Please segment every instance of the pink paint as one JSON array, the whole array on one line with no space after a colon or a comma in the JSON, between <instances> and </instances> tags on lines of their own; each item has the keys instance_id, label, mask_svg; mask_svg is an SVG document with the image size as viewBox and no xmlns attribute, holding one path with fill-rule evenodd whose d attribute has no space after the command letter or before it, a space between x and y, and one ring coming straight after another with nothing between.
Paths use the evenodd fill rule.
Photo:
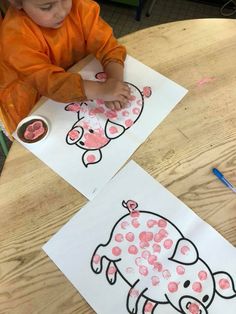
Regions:
<instances>
[{"instance_id":1,"label":"pink paint","mask_svg":"<svg viewBox=\"0 0 236 314\"><path fill-rule=\"evenodd\" d=\"M138 228L140 225L140 223L139 223L137 218L134 218L134 220L133 218L131 222L134 228Z\"/></svg>"},{"instance_id":2,"label":"pink paint","mask_svg":"<svg viewBox=\"0 0 236 314\"><path fill-rule=\"evenodd\" d=\"M99 263L101 258L100 257L97 253L95 256L94 254L93 261L96 265L97 264Z\"/></svg>"},{"instance_id":3,"label":"pink paint","mask_svg":"<svg viewBox=\"0 0 236 314\"><path fill-rule=\"evenodd\" d=\"M176 271L179 275L183 275L185 272L185 268L182 266L178 266L176 267Z\"/></svg>"},{"instance_id":4,"label":"pink paint","mask_svg":"<svg viewBox=\"0 0 236 314\"><path fill-rule=\"evenodd\" d=\"M131 245L130 247L129 245L128 251L129 253L134 255L138 253L138 249L135 245Z\"/></svg>"},{"instance_id":5,"label":"pink paint","mask_svg":"<svg viewBox=\"0 0 236 314\"><path fill-rule=\"evenodd\" d=\"M148 268L145 266L139 266L139 273L144 276L147 276L148 274Z\"/></svg>"},{"instance_id":6,"label":"pink paint","mask_svg":"<svg viewBox=\"0 0 236 314\"><path fill-rule=\"evenodd\" d=\"M112 254L116 256L119 256L121 253L121 249L120 248L116 246L117 247L113 247L112 250Z\"/></svg>"},{"instance_id":7,"label":"pink paint","mask_svg":"<svg viewBox=\"0 0 236 314\"><path fill-rule=\"evenodd\" d=\"M139 290L133 288L133 289L130 290L129 294L132 298L133 297L137 298L139 295Z\"/></svg>"},{"instance_id":8,"label":"pink paint","mask_svg":"<svg viewBox=\"0 0 236 314\"><path fill-rule=\"evenodd\" d=\"M106 80L107 78L107 74L104 72L99 72L95 75L96 79L97 79L101 81L102 80Z\"/></svg>"},{"instance_id":9,"label":"pink paint","mask_svg":"<svg viewBox=\"0 0 236 314\"><path fill-rule=\"evenodd\" d=\"M112 134L114 134L118 132L118 131L117 127L113 126L112 125L109 129L109 132Z\"/></svg>"},{"instance_id":10,"label":"pink paint","mask_svg":"<svg viewBox=\"0 0 236 314\"><path fill-rule=\"evenodd\" d=\"M126 240L130 242L134 241L134 234L131 232L127 233L125 236Z\"/></svg>"},{"instance_id":11,"label":"pink paint","mask_svg":"<svg viewBox=\"0 0 236 314\"><path fill-rule=\"evenodd\" d=\"M166 269L167 270L163 270L162 274L163 278L168 279L172 276L171 275L170 271Z\"/></svg>"},{"instance_id":12,"label":"pink paint","mask_svg":"<svg viewBox=\"0 0 236 314\"><path fill-rule=\"evenodd\" d=\"M130 214L130 216L134 218L135 217L139 217L140 215L139 211L137 211L133 210Z\"/></svg>"},{"instance_id":13,"label":"pink paint","mask_svg":"<svg viewBox=\"0 0 236 314\"><path fill-rule=\"evenodd\" d=\"M152 240L153 238L153 234L152 232L148 232L144 231L139 234L139 239L144 242L147 242Z\"/></svg>"},{"instance_id":14,"label":"pink paint","mask_svg":"<svg viewBox=\"0 0 236 314\"><path fill-rule=\"evenodd\" d=\"M136 96L132 95L131 95L129 99L131 101L135 101L136 100Z\"/></svg>"},{"instance_id":15,"label":"pink paint","mask_svg":"<svg viewBox=\"0 0 236 314\"><path fill-rule=\"evenodd\" d=\"M167 222L163 219L160 219L158 222L158 226L162 228L165 228L167 226Z\"/></svg>"},{"instance_id":16,"label":"pink paint","mask_svg":"<svg viewBox=\"0 0 236 314\"><path fill-rule=\"evenodd\" d=\"M127 229L129 226L129 222L125 221L124 220L121 224L121 228L123 229Z\"/></svg>"},{"instance_id":17,"label":"pink paint","mask_svg":"<svg viewBox=\"0 0 236 314\"><path fill-rule=\"evenodd\" d=\"M117 271L116 267L112 266L110 266L108 270L108 274L111 275L115 274Z\"/></svg>"},{"instance_id":18,"label":"pink paint","mask_svg":"<svg viewBox=\"0 0 236 314\"><path fill-rule=\"evenodd\" d=\"M154 270L159 271L157 272L161 272L163 268L162 264L158 262L155 262L153 266L154 266Z\"/></svg>"},{"instance_id":19,"label":"pink paint","mask_svg":"<svg viewBox=\"0 0 236 314\"><path fill-rule=\"evenodd\" d=\"M87 148L99 148L105 145L109 142L109 139L107 138L103 135L96 133L86 133L84 136L85 140L84 143Z\"/></svg>"},{"instance_id":20,"label":"pink paint","mask_svg":"<svg viewBox=\"0 0 236 314\"><path fill-rule=\"evenodd\" d=\"M126 273L130 273L128 274L133 273L134 273L134 269L131 267L127 267L126 269Z\"/></svg>"},{"instance_id":21,"label":"pink paint","mask_svg":"<svg viewBox=\"0 0 236 314\"><path fill-rule=\"evenodd\" d=\"M140 108L136 108L138 107L134 108L133 108L132 112L134 113L132 114L138 115L140 112Z\"/></svg>"},{"instance_id":22,"label":"pink paint","mask_svg":"<svg viewBox=\"0 0 236 314\"><path fill-rule=\"evenodd\" d=\"M230 286L230 284L228 280L229 279L223 278L219 280L219 284L220 288L224 290L229 288Z\"/></svg>"},{"instance_id":23,"label":"pink paint","mask_svg":"<svg viewBox=\"0 0 236 314\"><path fill-rule=\"evenodd\" d=\"M139 244L140 248L144 249L145 248L149 247L150 246L149 242L141 241Z\"/></svg>"},{"instance_id":24,"label":"pink paint","mask_svg":"<svg viewBox=\"0 0 236 314\"><path fill-rule=\"evenodd\" d=\"M192 289L196 292L200 293L202 290L202 284L199 282L194 282L192 285Z\"/></svg>"},{"instance_id":25,"label":"pink paint","mask_svg":"<svg viewBox=\"0 0 236 314\"><path fill-rule=\"evenodd\" d=\"M143 88L143 95L146 97L150 97L152 93L151 87L146 86L146 87Z\"/></svg>"},{"instance_id":26,"label":"pink paint","mask_svg":"<svg viewBox=\"0 0 236 314\"><path fill-rule=\"evenodd\" d=\"M207 279L207 272L205 271L200 271L198 274L199 279L202 280L202 281Z\"/></svg>"},{"instance_id":27,"label":"pink paint","mask_svg":"<svg viewBox=\"0 0 236 314\"><path fill-rule=\"evenodd\" d=\"M144 312L148 312L146 313L151 312L152 312L154 305L153 303L149 302L147 302L144 309Z\"/></svg>"},{"instance_id":28,"label":"pink paint","mask_svg":"<svg viewBox=\"0 0 236 314\"><path fill-rule=\"evenodd\" d=\"M166 249L170 249L172 247L173 243L174 242L170 239L168 239L164 241L164 244L163 244Z\"/></svg>"},{"instance_id":29,"label":"pink paint","mask_svg":"<svg viewBox=\"0 0 236 314\"><path fill-rule=\"evenodd\" d=\"M196 303L191 303L188 308L188 309L191 314L198 314L199 312L199 305L195 304Z\"/></svg>"},{"instance_id":30,"label":"pink paint","mask_svg":"<svg viewBox=\"0 0 236 314\"><path fill-rule=\"evenodd\" d=\"M140 106L142 106L142 99L141 101L140 99L136 101L136 104Z\"/></svg>"},{"instance_id":31,"label":"pink paint","mask_svg":"<svg viewBox=\"0 0 236 314\"><path fill-rule=\"evenodd\" d=\"M93 163L96 159L95 155L91 154L89 154L86 159L87 159L88 164L89 163Z\"/></svg>"},{"instance_id":32,"label":"pink paint","mask_svg":"<svg viewBox=\"0 0 236 314\"><path fill-rule=\"evenodd\" d=\"M110 111L112 110L108 111L105 113L105 116L109 119L113 119L117 118L117 112L115 111Z\"/></svg>"},{"instance_id":33,"label":"pink paint","mask_svg":"<svg viewBox=\"0 0 236 314\"><path fill-rule=\"evenodd\" d=\"M156 221L151 219L147 221L147 225L150 229L151 228L156 224Z\"/></svg>"},{"instance_id":34,"label":"pink paint","mask_svg":"<svg viewBox=\"0 0 236 314\"><path fill-rule=\"evenodd\" d=\"M126 205L129 210L130 211L131 211L135 210L138 206L137 202L133 201L134 200L130 200L128 201L127 201Z\"/></svg>"},{"instance_id":35,"label":"pink paint","mask_svg":"<svg viewBox=\"0 0 236 314\"><path fill-rule=\"evenodd\" d=\"M145 250L143 251L141 256L145 259L148 260L148 258L149 258L151 254L148 250Z\"/></svg>"},{"instance_id":36,"label":"pink paint","mask_svg":"<svg viewBox=\"0 0 236 314\"><path fill-rule=\"evenodd\" d=\"M123 235L119 233L120 234L116 234L115 237L115 241L120 242L122 242L124 239Z\"/></svg>"},{"instance_id":37,"label":"pink paint","mask_svg":"<svg viewBox=\"0 0 236 314\"><path fill-rule=\"evenodd\" d=\"M151 281L153 286L157 286L160 282L160 281L159 277L155 276L153 276L152 278L151 276Z\"/></svg>"},{"instance_id":38,"label":"pink paint","mask_svg":"<svg viewBox=\"0 0 236 314\"><path fill-rule=\"evenodd\" d=\"M204 78L198 81L197 84L199 86L205 85L206 84L216 79L213 77L207 77L205 78Z\"/></svg>"},{"instance_id":39,"label":"pink paint","mask_svg":"<svg viewBox=\"0 0 236 314\"><path fill-rule=\"evenodd\" d=\"M160 229L159 232L159 234L163 237L167 237L168 236L168 232L164 229Z\"/></svg>"},{"instance_id":40,"label":"pink paint","mask_svg":"<svg viewBox=\"0 0 236 314\"><path fill-rule=\"evenodd\" d=\"M149 255L148 262L150 265L155 265L153 264L157 261L157 257L155 255L151 255L150 257Z\"/></svg>"},{"instance_id":41,"label":"pink paint","mask_svg":"<svg viewBox=\"0 0 236 314\"><path fill-rule=\"evenodd\" d=\"M168 284L168 288L169 292L173 293L177 291L178 289L178 284L175 282L169 282Z\"/></svg>"},{"instance_id":42,"label":"pink paint","mask_svg":"<svg viewBox=\"0 0 236 314\"><path fill-rule=\"evenodd\" d=\"M152 245L152 247L154 252L160 253L161 251L161 246L155 243Z\"/></svg>"},{"instance_id":43,"label":"pink paint","mask_svg":"<svg viewBox=\"0 0 236 314\"><path fill-rule=\"evenodd\" d=\"M125 117L129 116L129 112L127 110L123 110L122 113L123 116Z\"/></svg>"},{"instance_id":44,"label":"pink paint","mask_svg":"<svg viewBox=\"0 0 236 314\"><path fill-rule=\"evenodd\" d=\"M183 246L183 248L182 246L180 250L183 255L187 255L190 250L191 249L187 246Z\"/></svg>"},{"instance_id":45,"label":"pink paint","mask_svg":"<svg viewBox=\"0 0 236 314\"><path fill-rule=\"evenodd\" d=\"M71 130L69 133L69 138L74 141L75 140L79 138L80 137L80 133L76 130Z\"/></svg>"},{"instance_id":46,"label":"pink paint","mask_svg":"<svg viewBox=\"0 0 236 314\"><path fill-rule=\"evenodd\" d=\"M142 259L139 257L138 256L135 260L135 264L138 266L140 266L142 263Z\"/></svg>"},{"instance_id":47,"label":"pink paint","mask_svg":"<svg viewBox=\"0 0 236 314\"><path fill-rule=\"evenodd\" d=\"M80 111L81 107L80 104L74 103L72 103L68 105L66 109L67 111L71 111L76 112Z\"/></svg>"},{"instance_id":48,"label":"pink paint","mask_svg":"<svg viewBox=\"0 0 236 314\"><path fill-rule=\"evenodd\" d=\"M98 105L104 105L104 103L105 103L103 99L96 99L97 106Z\"/></svg>"},{"instance_id":49,"label":"pink paint","mask_svg":"<svg viewBox=\"0 0 236 314\"><path fill-rule=\"evenodd\" d=\"M130 119L129 119L125 121L125 125L127 128L132 126L134 122Z\"/></svg>"}]
</instances>

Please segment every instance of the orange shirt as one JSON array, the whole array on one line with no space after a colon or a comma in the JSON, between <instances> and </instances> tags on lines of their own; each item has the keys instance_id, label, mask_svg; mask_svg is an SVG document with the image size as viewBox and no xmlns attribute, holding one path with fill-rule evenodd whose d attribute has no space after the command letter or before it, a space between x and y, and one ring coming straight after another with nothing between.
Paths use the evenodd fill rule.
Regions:
<instances>
[{"instance_id":1,"label":"orange shirt","mask_svg":"<svg viewBox=\"0 0 236 314\"><path fill-rule=\"evenodd\" d=\"M65 72L67 69L90 53L92 53L104 66L111 61L117 62L123 65L126 53L125 48L117 42L112 33L112 28L99 17L100 10L98 4L90 0L73 0L73 5L70 13L65 20L62 27L58 29L50 29L41 27L37 25L27 16L23 10L17 10L10 7L1 25L0 36L0 119L8 132L12 133L21 119L28 115L41 94L58 102L72 102L85 100L86 98L83 86L83 82L79 74Z\"/></svg>"}]
</instances>

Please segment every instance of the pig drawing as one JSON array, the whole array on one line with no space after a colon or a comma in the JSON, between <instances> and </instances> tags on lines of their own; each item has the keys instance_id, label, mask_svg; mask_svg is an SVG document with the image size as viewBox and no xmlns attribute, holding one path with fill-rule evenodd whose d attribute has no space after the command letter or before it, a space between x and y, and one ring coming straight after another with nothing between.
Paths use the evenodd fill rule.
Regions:
<instances>
[{"instance_id":1,"label":"pig drawing","mask_svg":"<svg viewBox=\"0 0 236 314\"><path fill-rule=\"evenodd\" d=\"M134 200L130 200L121 204L130 212L118 220L112 229L108 242L97 246L91 259L91 265L92 271L96 274L101 273L105 264L106 266L106 278L110 284L115 284L118 273L129 286L126 303L128 313L136 314L140 309L139 303L142 299L142 313L154 313L154 309L158 312L158 303L167 306L172 306L177 312L185 314L206 314L216 295L217 294L224 299L228 299L236 297L236 293L233 279L227 272L221 271L213 272L204 260L200 258L198 251L193 242L186 238L172 222L161 216L148 211L137 210L138 205Z\"/></svg>"},{"instance_id":2,"label":"pig drawing","mask_svg":"<svg viewBox=\"0 0 236 314\"><path fill-rule=\"evenodd\" d=\"M118 111L114 111L106 107L103 100L99 99L78 103L70 103L65 108L66 111L72 111L77 113L77 120L67 134L66 139L67 144L71 145L75 145L83 150L82 161L85 167L89 165L98 163L102 158L102 148L108 145L110 141L118 138L138 120L142 113L144 104L144 97L151 97L151 91L150 87L145 87L142 93L137 87L130 83L128 83L131 90L131 98L126 108ZM97 77L102 77L103 79L102 73L98 73Z\"/></svg>"}]
</instances>

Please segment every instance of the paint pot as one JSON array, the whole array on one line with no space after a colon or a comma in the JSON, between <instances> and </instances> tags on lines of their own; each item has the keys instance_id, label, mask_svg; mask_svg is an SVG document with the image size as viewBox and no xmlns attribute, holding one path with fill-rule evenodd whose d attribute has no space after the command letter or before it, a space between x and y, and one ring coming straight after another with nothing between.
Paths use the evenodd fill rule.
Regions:
<instances>
[{"instance_id":1,"label":"paint pot","mask_svg":"<svg viewBox=\"0 0 236 314\"><path fill-rule=\"evenodd\" d=\"M31 144L36 143L45 139L49 133L49 124L47 120L43 117L41 116L33 115L27 117L20 121L20 122L17 127L16 132L19 139L21 141L25 143Z\"/></svg>"}]
</instances>

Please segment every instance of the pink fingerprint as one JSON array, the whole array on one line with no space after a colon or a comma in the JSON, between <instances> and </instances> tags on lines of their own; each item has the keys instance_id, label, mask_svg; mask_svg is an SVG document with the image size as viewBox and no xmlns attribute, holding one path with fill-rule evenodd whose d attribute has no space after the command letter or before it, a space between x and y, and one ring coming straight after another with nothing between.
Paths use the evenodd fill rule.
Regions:
<instances>
[{"instance_id":1,"label":"pink fingerprint","mask_svg":"<svg viewBox=\"0 0 236 314\"><path fill-rule=\"evenodd\" d=\"M154 270L159 271L157 272L161 272L163 268L162 264L158 262L155 262L154 265Z\"/></svg>"},{"instance_id":2,"label":"pink fingerprint","mask_svg":"<svg viewBox=\"0 0 236 314\"><path fill-rule=\"evenodd\" d=\"M202 280L206 280L207 278L207 272L205 271L200 271L198 274L199 279Z\"/></svg>"},{"instance_id":3,"label":"pink fingerprint","mask_svg":"<svg viewBox=\"0 0 236 314\"><path fill-rule=\"evenodd\" d=\"M138 107L134 108L133 108L132 112L134 113L132 114L138 115L140 112L140 108L136 108Z\"/></svg>"},{"instance_id":4,"label":"pink fingerprint","mask_svg":"<svg viewBox=\"0 0 236 314\"><path fill-rule=\"evenodd\" d=\"M141 216L140 215L140 212L136 210L133 210L130 214L130 215L132 218L137 217Z\"/></svg>"},{"instance_id":5,"label":"pink fingerprint","mask_svg":"<svg viewBox=\"0 0 236 314\"><path fill-rule=\"evenodd\" d=\"M134 269L131 267L127 267L126 269L126 273L134 273Z\"/></svg>"},{"instance_id":6,"label":"pink fingerprint","mask_svg":"<svg viewBox=\"0 0 236 314\"><path fill-rule=\"evenodd\" d=\"M185 272L185 268L182 266L178 266L176 267L176 271L179 275L183 275Z\"/></svg>"},{"instance_id":7,"label":"pink fingerprint","mask_svg":"<svg viewBox=\"0 0 236 314\"><path fill-rule=\"evenodd\" d=\"M134 241L134 234L131 232L127 233L125 236L126 240L130 242Z\"/></svg>"},{"instance_id":8,"label":"pink fingerprint","mask_svg":"<svg viewBox=\"0 0 236 314\"><path fill-rule=\"evenodd\" d=\"M112 119L117 118L117 112L116 111L112 111L110 110L105 113L105 114L108 119Z\"/></svg>"},{"instance_id":9,"label":"pink fingerprint","mask_svg":"<svg viewBox=\"0 0 236 314\"><path fill-rule=\"evenodd\" d=\"M131 119L127 119L125 122L125 124L127 128L132 126L133 125L133 121Z\"/></svg>"},{"instance_id":10,"label":"pink fingerprint","mask_svg":"<svg viewBox=\"0 0 236 314\"><path fill-rule=\"evenodd\" d=\"M149 255L148 262L150 265L155 265L153 264L157 261L157 257L155 255L151 255L150 257Z\"/></svg>"},{"instance_id":11,"label":"pink fingerprint","mask_svg":"<svg viewBox=\"0 0 236 314\"><path fill-rule=\"evenodd\" d=\"M164 244L163 244L166 249L170 249L173 243L174 242L170 239L168 239L164 241Z\"/></svg>"},{"instance_id":12,"label":"pink fingerprint","mask_svg":"<svg viewBox=\"0 0 236 314\"><path fill-rule=\"evenodd\" d=\"M96 101L97 105L103 105L104 104L104 100L102 99L97 99Z\"/></svg>"},{"instance_id":13,"label":"pink fingerprint","mask_svg":"<svg viewBox=\"0 0 236 314\"><path fill-rule=\"evenodd\" d=\"M147 221L147 225L150 229L151 228L156 224L156 221L151 219Z\"/></svg>"},{"instance_id":14,"label":"pink fingerprint","mask_svg":"<svg viewBox=\"0 0 236 314\"><path fill-rule=\"evenodd\" d=\"M230 283L229 283L228 279L224 278L219 280L219 284L220 288L224 290L229 288L230 287Z\"/></svg>"},{"instance_id":15,"label":"pink fingerprint","mask_svg":"<svg viewBox=\"0 0 236 314\"><path fill-rule=\"evenodd\" d=\"M152 312L152 310L154 306L154 304L150 302L147 302L144 309L144 312Z\"/></svg>"},{"instance_id":16,"label":"pink fingerprint","mask_svg":"<svg viewBox=\"0 0 236 314\"><path fill-rule=\"evenodd\" d=\"M157 242L161 242L163 239L163 237L158 233L157 232L154 236L154 241Z\"/></svg>"},{"instance_id":17,"label":"pink fingerprint","mask_svg":"<svg viewBox=\"0 0 236 314\"><path fill-rule=\"evenodd\" d=\"M199 305L195 304L196 303L191 303L188 308L188 309L191 314L198 314L199 312Z\"/></svg>"},{"instance_id":18,"label":"pink fingerprint","mask_svg":"<svg viewBox=\"0 0 236 314\"><path fill-rule=\"evenodd\" d=\"M70 139L73 140L75 140L79 138L80 134L77 130L71 130L68 134Z\"/></svg>"},{"instance_id":19,"label":"pink fingerprint","mask_svg":"<svg viewBox=\"0 0 236 314\"><path fill-rule=\"evenodd\" d=\"M136 297L136 299L139 295L139 290L133 288L133 289L130 290L129 295L132 297Z\"/></svg>"},{"instance_id":20,"label":"pink fingerprint","mask_svg":"<svg viewBox=\"0 0 236 314\"><path fill-rule=\"evenodd\" d=\"M124 239L123 235L119 233L115 235L115 241L120 242L122 242Z\"/></svg>"},{"instance_id":21,"label":"pink fingerprint","mask_svg":"<svg viewBox=\"0 0 236 314\"><path fill-rule=\"evenodd\" d=\"M131 222L134 228L138 228L140 225L140 223L139 223L137 218L134 218L134 220L133 218Z\"/></svg>"},{"instance_id":22,"label":"pink fingerprint","mask_svg":"<svg viewBox=\"0 0 236 314\"><path fill-rule=\"evenodd\" d=\"M152 254L147 250L145 250L143 251L141 256L145 259L147 260L150 256Z\"/></svg>"},{"instance_id":23,"label":"pink fingerprint","mask_svg":"<svg viewBox=\"0 0 236 314\"><path fill-rule=\"evenodd\" d=\"M121 228L123 229L127 229L129 225L129 222L125 221L124 220L121 224Z\"/></svg>"},{"instance_id":24,"label":"pink fingerprint","mask_svg":"<svg viewBox=\"0 0 236 314\"><path fill-rule=\"evenodd\" d=\"M158 222L158 226L162 228L164 228L168 225L167 224L166 220L162 219L161 218Z\"/></svg>"},{"instance_id":25,"label":"pink fingerprint","mask_svg":"<svg viewBox=\"0 0 236 314\"><path fill-rule=\"evenodd\" d=\"M170 271L166 269L167 270L163 270L162 274L163 278L167 279L171 277Z\"/></svg>"},{"instance_id":26,"label":"pink fingerprint","mask_svg":"<svg viewBox=\"0 0 236 314\"><path fill-rule=\"evenodd\" d=\"M129 112L127 110L123 110L125 111L122 111L122 115L125 117L129 116Z\"/></svg>"},{"instance_id":27,"label":"pink fingerprint","mask_svg":"<svg viewBox=\"0 0 236 314\"><path fill-rule=\"evenodd\" d=\"M136 101L136 104L140 106L142 106L142 100L140 99Z\"/></svg>"},{"instance_id":28,"label":"pink fingerprint","mask_svg":"<svg viewBox=\"0 0 236 314\"><path fill-rule=\"evenodd\" d=\"M199 282L194 282L192 286L192 289L196 292L200 293L202 290L202 284Z\"/></svg>"},{"instance_id":29,"label":"pink fingerprint","mask_svg":"<svg viewBox=\"0 0 236 314\"><path fill-rule=\"evenodd\" d=\"M128 251L129 253L134 255L138 253L138 250L136 246L135 245L131 245L130 247L129 245Z\"/></svg>"},{"instance_id":30,"label":"pink fingerprint","mask_svg":"<svg viewBox=\"0 0 236 314\"><path fill-rule=\"evenodd\" d=\"M135 260L135 264L138 266L140 266L142 264L142 260L141 257L137 257Z\"/></svg>"},{"instance_id":31,"label":"pink fingerprint","mask_svg":"<svg viewBox=\"0 0 236 314\"><path fill-rule=\"evenodd\" d=\"M144 242L147 242L152 240L153 238L153 234L152 232L148 232L144 231L139 234L139 239Z\"/></svg>"},{"instance_id":32,"label":"pink fingerprint","mask_svg":"<svg viewBox=\"0 0 236 314\"><path fill-rule=\"evenodd\" d=\"M152 246L154 252L155 252L159 253L161 250L161 246L158 244L154 243Z\"/></svg>"},{"instance_id":33,"label":"pink fingerprint","mask_svg":"<svg viewBox=\"0 0 236 314\"><path fill-rule=\"evenodd\" d=\"M183 246L183 248L182 246L180 250L183 255L187 255L190 250L191 249L187 246Z\"/></svg>"},{"instance_id":34,"label":"pink fingerprint","mask_svg":"<svg viewBox=\"0 0 236 314\"><path fill-rule=\"evenodd\" d=\"M139 266L139 273L144 276L147 276L148 274L148 268L145 266Z\"/></svg>"},{"instance_id":35,"label":"pink fingerprint","mask_svg":"<svg viewBox=\"0 0 236 314\"><path fill-rule=\"evenodd\" d=\"M110 266L108 270L108 274L110 275L115 274L117 270L116 267L112 266Z\"/></svg>"},{"instance_id":36,"label":"pink fingerprint","mask_svg":"<svg viewBox=\"0 0 236 314\"><path fill-rule=\"evenodd\" d=\"M96 264L98 264L99 263L101 258L100 257L98 254L95 254L93 258L93 262Z\"/></svg>"},{"instance_id":37,"label":"pink fingerprint","mask_svg":"<svg viewBox=\"0 0 236 314\"><path fill-rule=\"evenodd\" d=\"M91 154L87 156L87 162L89 163L93 163L96 159L95 155Z\"/></svg>"},{"instance_id":38,"label":"pink fingerprint","mask_svg":"<svg viewBox=\"0 0 236 314\"><path fill-rule=\"evenodd\" d=\"M112 254L116 256L119 256L121 253L121 249L120 248L116 246L117 247L113 247L112 250Z\"/></svg>"},{"instance_id":39,"label":"pink fingerprint","mask_svg":"<svg viewBox=\"0 0 236 314\"><path fill-rule=\"evenodd\" d=\"M158 233L163 237L167 237L168 236L168 232L164 229L160 229Z\"/></svg>"},{"instance_id":40,"label":"pink fingerprint","mask_svg":"<svg viewBox=\"0 0 236 314\"><path fill-rule=\"evenodd\" d=\"M154 275L151 279L153 287L154 286L155 286L159 284L160 282L160 281L159 277L155 276Z\"/></svg>"},{"instance_id":41,"label":"pink fingerprint","mask_svg":"<svg viewBox=\"0 0 236 314\"><path fill-rule=\"evenodd\" d=\"M115 126L111 126L109 129L110 133L113 134L117 133L118 131L116 127Z\"/></svg>"},{"instance_id":42,"label":"pink fingerprint","mask_svg":"<svg viewBox=\"0 0 236 314\"><path fill-rule=\"evenodd\" d=\"M146 248L150 246L149 242L141 241L139 244L140 248L143 248L141 249Z\"/></svg>"},{"instance_id":43,"label":"pink fingerprint","mask_svg":"<svg viewBox=\"0 0 236 314\"><path fill-rule=\"evenodd\" d=\"M134 101L136 98L136 96L132 95L131 95L129 99L130 101Z\"/></svg>"},{"instance_id":44,"label":"pink fingerprint","mask_svg":"<svg viewBox=\"0 0 236 314\"><path fill-rule=\"evenodd\" d=\"M173 293L177 291L178 289L178 284L175 282L169 282L168 284L168 288L169 292Z\"/></svg>"}]
</instances>

